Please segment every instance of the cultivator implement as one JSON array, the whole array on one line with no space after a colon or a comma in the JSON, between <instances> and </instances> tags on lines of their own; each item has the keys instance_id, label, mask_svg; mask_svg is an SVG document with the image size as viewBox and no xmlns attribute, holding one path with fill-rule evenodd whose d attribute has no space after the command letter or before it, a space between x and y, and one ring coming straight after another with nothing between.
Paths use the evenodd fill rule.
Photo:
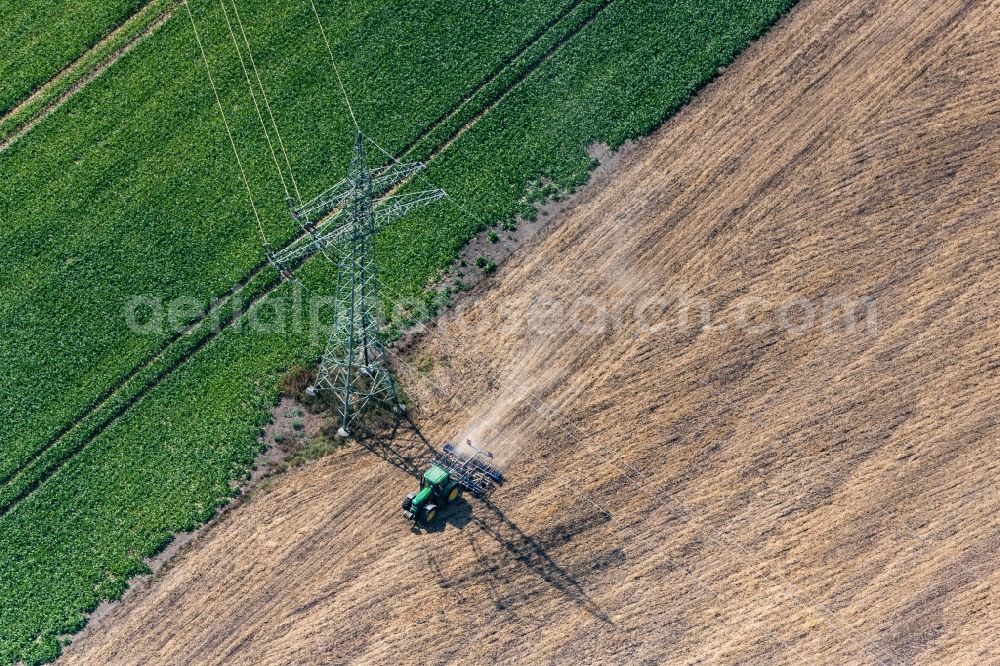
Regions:
<instances>
[{"instance_id":1,"label":"cultivator implement","mask_svg":"<svg viewBox=\"0 0 1000 666\"><path fill-rule=\"evenodd\" d=\"M488 494L494 487L503 484L503 474L501 470L492 464L492 454L477 448L469 442L465 443L469 451L462 451L455 443L448 442L443 447L443 451L435 455L433 463L447 470L455 481L465 490L478 498Z\"/></svg>"}]
</instances>

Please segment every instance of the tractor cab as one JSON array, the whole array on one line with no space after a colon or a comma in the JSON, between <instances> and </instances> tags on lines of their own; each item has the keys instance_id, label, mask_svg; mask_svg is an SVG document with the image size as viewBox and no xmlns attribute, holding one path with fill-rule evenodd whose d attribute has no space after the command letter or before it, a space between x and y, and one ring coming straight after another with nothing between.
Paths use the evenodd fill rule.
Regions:
<instances>
[{"instance_id":1,"label":"tractor cab","mask_svg":"<svg viewBox=\"0 0 1000 666\"><path fill-rule=\"evenodd\" d=\"M402 505L404 517L415 522L428 523L432 522L438 510L457 500L461 493L462 488L457 481L453 480L448 470L434 463L425 472L421 478L420 490L416 492L410 492L404 500Z\"/></svg>"}]
</instances>

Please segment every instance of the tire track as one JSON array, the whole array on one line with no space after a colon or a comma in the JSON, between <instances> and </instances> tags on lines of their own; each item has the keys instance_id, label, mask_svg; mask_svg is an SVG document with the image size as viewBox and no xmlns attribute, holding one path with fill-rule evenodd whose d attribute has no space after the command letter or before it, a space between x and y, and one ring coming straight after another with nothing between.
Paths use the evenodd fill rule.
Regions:
<instances>
[{"instance_id":1,"label":"tire track","mask_svg":"<svg viewBox=\"0 0 1000 666\"><path fill-rule=\"evenodd\" d=\"M80 440L67 446L66 451L59 451L58 457L35 478L27 480L19 487L10 488L20 475L28 471L28 467L22 468L0 493L0 520L14 509L106 430L113 425L136 404L181 368L198 353L240 320L247 311L268 297L289 279L281 274L245 303L246 307L237 309L224 323L203 337L194 341L191 348L181 354L177 361L160 370L146 383L139 387L135 394L127 398L102 420L95 424L92 430L82 435ZM38 454L34 460L43 462L45 454L55 450L62 441L60 439ZM102 404L107 405L113 400L112 396Z\"/></svg>"},{"instance_id":2,"label":"tire track","mask_svg":"<svg viewBox=\"0 0 1000 666\"><path fill-rule=\"evenodd\" d=\"M71 72L90 55L98 51L120 34L126 31L130 25L157 0L146 0L132 12L124 17L109 31L92 44L84 49L81 53L58 71L19 100L15 100L6 110L0 112L0 124L6 122L8 118L22 110L35 100L44 95L45 90L54 86L59 79Z\"/></svg>"},{"instance_id":3,"label":"tire track","mask_svg":"<svg viewBox=\"0 0 1000 666\"><path fill-rule=\"evenodd\" d=\"M572 0L547 22L516 52L505 59L481 82L465 93L452 108L446 111L428 125L411 141L400 150L400 155L408 155L413 149L433 132L455 117L469 101L501 77L504 72L517 60L538 43L556 24L560 22L571 12L582 4L585 0Z\"/></svg>"},{"instance_id":4,"label":"tire track","mask_svg":"<svg viewBox=\"0 0 1000 666\"><path fill-rule=\"evenodd\" d=\"M552 58L567 42L581 32L593 22L615 0L602 0L586 18L563 37L557 41L521 72L508 85L488 99L483 107L469 118L466 122L451 133L440 143L428 152L425 161L431 161L446 150L466 132L502 101L524 80Z\"/></svg>"},{"instance_id":5,"label":"tire track","mask_svg":"<svg viewBox=\"0 0 1000 666\"><path fill-rule=\"evenodd\" d=\"M7 515L101 434L115 423L138 402L240 319L254 306L269 296L289 279L282 275L267 282L245 302L240 301L236 310L222 323L199 337L191 340L189 349L179 352L174 360L169 359L176 346L183 343L185 336L193 333L230 308L237 297L247 292L247 286L261 277L269 267L269 262L261 260L221 298L214 301L211 308L180 332L172 335L155 351L134 368L75 419L61 429L19 467L0 482L0 519ZM601 0L580 22L572 27L539 55L522 64L524 68L500 89L489 96L484 106L447 135L445 139L430 150L424 161L431 162L506 97L517 85L551 58L558 50L601 14L615 0ZM404 155L459 115L472 99L517 66L522 57L541 42L545 36L585 1L573 0L551 20L499 68L460 100L453 108L428 125L402 153ZM131 396L123 397L129 384L164 360L168 365L158 371ZM65 447L59 446L93 417L99 420L80 436L80 440ZM95 416L120 399L120 403L104 418ZM32 467L44 468L35 478L24 480ZM283 247L287 247L302 238L305 232L295 234ZM45 461L48 457L55 457L47 466Z\"/></svg>"},{"instance_id":6,"label":"tire track","mask_svg":"<svg viewBox=\"0 0 1000 666\"><path fill-rule=\"evenodd\" d=\"M72 79L73 75L80 74L79 78L28 118L14 125L0 140L0 154L7 149L102 74L119 60L163 25L172 17L181 0L172 0L155 18L150 18L146 13L155 13L155 0L150 0L121 24L66 67L6 113L0 119L1 127ZM149 21L148 25L115 49L91 68L81 73L77 69L79 65L95 55L121 36L145 22Z\"/></svg>"}]
</instances>

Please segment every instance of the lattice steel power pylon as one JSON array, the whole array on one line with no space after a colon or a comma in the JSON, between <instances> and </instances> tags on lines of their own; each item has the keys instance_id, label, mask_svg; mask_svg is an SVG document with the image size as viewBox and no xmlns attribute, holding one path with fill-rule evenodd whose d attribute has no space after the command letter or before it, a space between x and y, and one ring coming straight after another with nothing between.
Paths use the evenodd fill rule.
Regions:
<instances>
[{"instance_id":1,"label":"lattice steel power pylon","mask_svg":"<svg viewBox=\"0 0 1000 666\"><path fill-rule=\"evenodd\" d=\"M340 436L347 436L356 417L373 401L401 410L402 406L387 361L380 330L382 322L376 265L374 259L374 236L382 228L416 208L445 197L445 192L439 188L393 195L390 190L423 168L423 163L395 164L373 170L368 168L362 133L356 131L354 152L347 177L308 202L291 211L305 233L289 246L277 252L265 248L271 262L286 276L307 258L321 252L338 267L337 273L333 322L315 381L307 391L311 395L328 390L334 395L341 419Z\"/></svg>"}]
</instances>

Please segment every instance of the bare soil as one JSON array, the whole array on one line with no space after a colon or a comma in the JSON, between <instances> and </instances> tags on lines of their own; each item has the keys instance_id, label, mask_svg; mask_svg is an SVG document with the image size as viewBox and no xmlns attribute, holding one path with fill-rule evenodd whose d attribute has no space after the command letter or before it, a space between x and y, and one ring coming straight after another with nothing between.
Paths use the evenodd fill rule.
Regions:
<instances>
[{"instance_id":1,"label":"bare soil","mask_svg":"<svg viewBox=\"0 0 1000 666\"><path fill-rule=\"evenodd\" d=\"M418 405L412 419L278 478L271 487L228 514L168 569L69 648L65 663L208 664L527 662L580 663L1000 663L998 603L1000 356L996 295L1000 289L1000 64L1000 13L995 3L805 0L671 121L624 156L612 177L595 180L576 201L399 360L403 383ZM409 530L398 509L434 445L465 435L496 452L510 479L489 501L461 501L430 530ZM843 297L857 304L853 326L842 316L821 316L821 303Z\"/></svg>"}]
</instances>

